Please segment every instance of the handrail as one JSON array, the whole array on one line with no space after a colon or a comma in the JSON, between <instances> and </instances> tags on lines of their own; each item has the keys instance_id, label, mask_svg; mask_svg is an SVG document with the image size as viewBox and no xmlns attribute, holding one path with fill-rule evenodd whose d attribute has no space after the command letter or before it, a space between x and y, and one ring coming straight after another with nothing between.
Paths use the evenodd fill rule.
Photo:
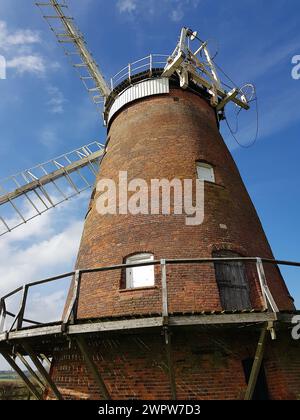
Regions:
<instances>
[{"instance_id":1,"label":"handrail","mask_svg":"<svg viewBox=\"0 0 300 420\"><path fill-rule=\"evenodd\" d=\"M129 79L134 75L139 73L143 69L147 70L151 73L154 68L157 68L157 66L161 66L165 67L169 55L159 54L151 54L147 56L135 61L130 63L122 69L111 78L111 88L112 90L117 86L123 81Z\"/></svg>"},{"instance_id":2,"label":"handrail","mask_svg":"<svg viewBox=\"0 0 300 420\"><path fill-rule=\"evenodd\" d=\"M24 318L27 294L28 290L33 287L64 279L78 275L79 280L83 274L112 271L145 266L161 266L163 271L165 266L178 265L202 264L222 262L252 262L256 264L265 310L270 309L274 312L280 312L274 300L268 287L266 278L263 267L263 263L296 267L300 267L300 262L289 261L255 257L216 257L212 258L191 258L171 259L155 260L147 262L124 264L120 264L102 267L98 267L89 269L80 269L38 281L33 282L17 288L13 291L7 294L0 299L0 326L3 326L6 316L14 317L14 321L12 327L17 323L18 329L22 328L22 322L37 325L42 325L42 323ZM15 314L6 310L6 300L15 295L23 290L23 296L19 311ZM76 298L78 298L78 293L80 285L80 280L77 285Z\"/></svg>"}]
</instances>

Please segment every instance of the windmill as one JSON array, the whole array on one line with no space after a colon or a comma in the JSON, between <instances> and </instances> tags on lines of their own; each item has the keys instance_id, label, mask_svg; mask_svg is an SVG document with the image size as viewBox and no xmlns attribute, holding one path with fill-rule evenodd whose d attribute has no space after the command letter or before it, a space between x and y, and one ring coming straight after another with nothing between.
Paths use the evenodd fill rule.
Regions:
<instances>
[{"instance_id":1,"label":"windmill","mask_svg":"<svg viewBox=\"0 0 300 420\"><path fill-rule=\"evenodd\" d=\"M125 169L135 179L142 176L148 183L159 174L164 178L200 179L204 182L207 208L203 224L191 227L184 225L182 214L127 214L99 216L96 203L98 192L94 188L86 221L74 272L22 286L0 299L0 352L22 379L36 398L112 399L164 399L241 398L249 399L258 394L266 398L268 393L264 372L264 351L270 351L266 366L272 398L286 398L288 394L295 396L299 385L298 349L292 346L288 366L274 356L272 350L280 352L280 346L289 345L288 325L295 310L293 303L277 265L282 264L300 266L300 264L275 260L253 205L233 160L219 132L227 104L232 103L240 111L249 109L255 90L251 84L227 89L220 78L214 58L210 55L208 44L200 39L197 32L185 27L181 31L178 43L171 55L152 54L126 66L107 83L68 11L67 4L51 0L37 4L103 118L108 133L107 144L93 143L8 178L2 187L0 209L6 208L0 220L5 234L95 184L95 179L107 178L119 185L118 172ZM26 317L28 289L66 278L72 280L62 320L54 324L42 324ZM16 363L18 357L26 365L25 356L30 358L38 371L34 375L40 389L24 375ZM22 295L18 312L14 314L7 308L7 300L18 293ZM293 380L283 388L275 385L284 370L294 373ZM282 339L276 341L276 324L282 329ZM4 328L7 316L13 319L9 329ZM52 366L49 373L40 361L47 361ZM269 331L274 342L268 341Z\"/></svg>"},{"instance_id":2,"label":"windmill","mask_svg":"<svg viewBox=\"0 0 300 420\"><path fill-rule=\"evenodd\" d=\"M165 67L161 76L166 80L177 74L180 79L180 86L184 89L188 88L190 82L203 87L211 94L211 103L216 108L220 121L224 115L224 108L228 102L232 101L238 108L248 110L250 106L246 97L252 97L253 91L252 85L249 85L252 92L246 96L242 88L235 87L228 92L223 89L217 70L209 52L207 42L200 41L200 46L193 52L189 45L190 41L198 41L197 33L187 28L183 28L180 35L180 39L174 51L170 56L166 56L154 54L127 66L112 78L109 86L93 56L89 51L83 35L76 26L73 19L70 15L67 3L51 0L47 2L36 3L54 35L79 77L106 126L117 110L116 105L110 107L115 94L114 87L124 81L129 80L141 70L148 71L150 78L155 70L154 66L161 67L164 63ZM0 181L0 236L8 233L25 223L79 194L92 186L102 157L105 153L105 145L94 142L6 178Z\"/></svg>"}]
</instances>

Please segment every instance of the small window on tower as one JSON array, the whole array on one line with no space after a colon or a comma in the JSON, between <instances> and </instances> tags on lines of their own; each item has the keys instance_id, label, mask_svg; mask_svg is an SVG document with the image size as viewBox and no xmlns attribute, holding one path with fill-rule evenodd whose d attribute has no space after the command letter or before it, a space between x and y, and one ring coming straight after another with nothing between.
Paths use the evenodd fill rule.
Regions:
<instances>
[{"instance_id":1,"label":"small window on tower","mask_svg":"<svg viewBox=\"0 0 300 420\"><path fill-rule=\"evenodd\" d=\"M197 170L198 178L199 180L204 181L215 182L215 179L214 170L212 166L206 163L202 162L197 162Z\"/></svg>"},{"instance_id":2,"label":"small window on tower","mask_svg":"<svg viewBox=\"0 0 300 420\"><path fill-rule=\"evenodd\" d=\"M155 285L154 265L145 265L147 266L134 267L126 269L126 289L131 289L145 287L150 287ZM142 253L143 254L138 254L131 256L126 259L126 264L134 264L145 263L149 262L154 261L154 257L152 254Z\"/></svg>"}]
</instances>

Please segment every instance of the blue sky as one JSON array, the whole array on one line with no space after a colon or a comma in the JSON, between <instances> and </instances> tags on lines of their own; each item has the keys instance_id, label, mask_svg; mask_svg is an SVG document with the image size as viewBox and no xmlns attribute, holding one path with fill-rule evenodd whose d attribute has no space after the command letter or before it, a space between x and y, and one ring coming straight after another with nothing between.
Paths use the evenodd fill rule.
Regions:
<instances>
[{"instance_id":1,"label":"blue sky","mask_svg":"<svg viewBox=\"0 0 300 420\"><path fill-rule=\"evenodd\" d=\"M240 148L230 136L224 124L221 129L238 165L246 185L256 207L274 252L276 258L300 261L299 242L300 187L299 156L300 149L299 138L300 117L299 106L300 80L293 80L291 76L293 55L300 54L300 36L299 27L300 3L295 0L286 1L234 0L223 1L193 0L69 0L70 8L107 80L126 64L151 53L169 54L174 49L180 29L184 25L198 30L201 39L209 39L212 51L218 50L217 61L238 85L251 80L256 86L259 103L259 139L251 149ZM96 140L105 141L105 129L86 93L32 0L0 0L0 54L4 55L8 63L7 80L0 80L0 179L6 176ZM10 235L0 239L0 272L1 276L0 295L24 282L70 270L73 266L88 198L86 193L83 197L47 214ZM239 138L243 143L251 142L255 133L255 113L253 109L242 120ZM300 307L299 270L284 270L288 284ZM52 314L57 302L63 302L64 296L62 292L54 290L51 299L42 302L47 313Z\"/></svg>"}]
</instances>

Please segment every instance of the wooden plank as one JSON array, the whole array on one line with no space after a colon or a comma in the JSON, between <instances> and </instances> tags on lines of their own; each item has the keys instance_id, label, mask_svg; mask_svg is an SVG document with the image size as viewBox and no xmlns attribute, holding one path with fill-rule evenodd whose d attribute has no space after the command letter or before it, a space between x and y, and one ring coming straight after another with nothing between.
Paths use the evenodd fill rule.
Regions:
<instances>
[{"instance_id":1,"label":"wooden plank","mask_svg":"<svg viewBox=\"0 0 300 420\"><path fill-rule=\"evenodd\" d=\"M20 307L17 320L17 330L21 330L22 328L24 315L25 313L27 299L29 286L27 285L26 284L23 288L22 298Z\"/></svg>"},{"instance_id":2,"label":"wooden plank","mask_svg":"<svg viewBox=\"0 0 300 420\"><path fill-rule=\"evenodd\" d=\"M27 370L37 382L42 389L42 391L44 391L46 386L45 385L45 384L32 368L25 358L24 356L17 352L16 355L20 360L26 368Z\"/></svg>"},{"instance_id":3,"label":"wooden plank","mask_svg":"<svg viewBox=\"0 0 300 420\"><path fill-rule=\"evenodd\" d=\"M41 396L35 387L25 374L19 367L15 362L11 356L5 351L1 349L1 353L4 358L11 367L18 375L24 383L28 389L38 400L42 400Z\"/></svg>"},{"instance_id":4,"label":"wooden plank","mask_svg":"<svg viewBox=\"0 0 300 420\"><path fill-rule=\"evenodd\" d=\"M250 376L244 400L252 400L256 385L258 376L260 371L264 355L265 348L266 344L266 340L268 332L268 324L265 324L261 332L259 340L256 351L255 357Z\"/></svg>"},{"instance_id":5,"label":"wooden plank","mask_svg":"<svg viewBox=\"0 0 300 420\"><path fill-rule=\"evenodd\" d=\"M51 366L51 362L45 354L41 354L40 356L42 360L46 362L48 365L50 369Z\"/></svg>"},{"instance_id":6,"label":"wooden plank","mask_svg":"<svg viewBox=\"0 0 300 420\"><path fill-rule=\"evenodd\" d=\"M177 395L176 382L174 367L172 351L171 339L171 335L168 328L164 326L165 342L165 348L166 352L168 369L170 386L171 390L172 399L175 400L177 399Z\"/></svg>"},{"instance_id":7,"label":"wooden plank","mask_svg":"<svg viewBox=\"0 0 300 420\"><path fill-rule=\"evenodd\" d=\"M24 329L20 331L13 331L9 333L7 338L10 340L17 340L27 338L39 337L57 334L61 334L61 324L57 326L49 326L45 325L44 327L32 328L28 329ZM0 340L1 342L1 337Z\"/></svg>"},{"instance_id":8,"label":"wooden plank","mask_svg":"<svg viewBox=\"0 0 300 420\"><path fill-rule=\"evenodd\" d=\"M257 258L257 268L259 279L263 294L268 301L270 306L274 313L275 312L279 312L279 309L274 299L268 286L266 278L262 260L261 258Z\"/></svg>"},{"instance_id":9,"label":"wooden plank","mask_svg":"<svg viewBox=\"0 0 300 420\"><path fill-rule=\"evenodd\" d=\"M99 371L96 365L93 360L92 356L90 355L90 351L88 346L85 340L82 336L76 336L76 341L81 352L87 367L94 379L99 388L100 392L105 400L110 400L111 398L107 388Z\"/></svg>"},{"instance_id":10,"label":"wooden plank","mask_svg":"<svg viewBox=\"0 0 300 420\"><path fill-rule=\"evenodd\" d=\"M6 306L5 301L6 300L2 299L0 301L0 334L4 329L6 317Z\"/></svg>"},{"instance_id":11,"label":"wooden plank","mask_svg":"<svg viewBox=\"0 0 300 420\"><path fill-rule=\"evenodd\" d=\"M225 324L227 325L260 323L279 320L278 314L264 312L262 313L248 313L226 314L202 315L183 315L169 316L168 321L170 326L176 326L217 325ZM91 323L88 319L85 324L69 325L65 333L72 335L91 333L121 331L134 330L160 327L164 325L163 318L161 317L140 318L134 319L99 322ZM20 331L14 331L7 334L0 334L0 342L10 341L38 337L44 337L53 335L57 335L61 336L61 324L58 325L24 329ZM283 322L288 322L292 319L292 314L284 316L280 315Z\"/></svg>"},{"instance_id":12,"label":"wooden plank","mask_svg":"<svg viewBox=\"0 0 300 420\"><path fill-rule=\"evenodd\" d=\"M73 310L75 309L75 305L78 298L79 291L80 285L81 273L78 269L75 273L74 279L74 283L72 286L72 294L69 305L64 317L62 326L66 325L69 321ZM74 320L75 318L75 313L74 315Z\"/></svg>"},{"instance_id":13,"label":"wooden plank","mask_svg":"<svg viewBox=\"0 0 300 420\"><path fill-rule=\"evenodd\" d=\"M168 298L167 281L166 262L166 260L162 259L161 262L161 276L162 296L162 315L164 319L168 318L169 313L168 310Z\"/></svg>"},{"instance_id":14,"label":"wooden plank","mask_svg":"<svg viewBox=\"0 0 300 420\"><path fill-rule=\"evenodd\" d=\"M239 314L229 314L207 315L175 316L169 316L169 325L172 326L207 325L233 324L262 323L260 322L276 321L277 319L276 314L272 313L246 313L242 314L238 313Z\"/></svg>"},{"instance_id":15,"label":"wooden plank","mask_svg":"<svg viewBox=\"0 0 300 420\"><path fill-rule=\"evenodd\" d=\"M94 323L89 323L78 325L70 325L67 332L71 335L84 333L103 332L130 330L146 328L161 327L163 323L162 317L153 317L155 318L134 319L117 321L110 321Z\"/></svg>"},{"instance_id":16,"label":"wooden plank","mask_svg":"<svg viewBox=\"0 0 300 420\"><path fill-rule=\"evenodd\" d=\"M28 342L24 341L20 341L23 347L29 356L35 366L47 385L51 390L55 396L58 400L63 400L63 398L60 392L53 381L51 377L42 364L36 355L31 347Z\"/></svg>"}]
</instances>

